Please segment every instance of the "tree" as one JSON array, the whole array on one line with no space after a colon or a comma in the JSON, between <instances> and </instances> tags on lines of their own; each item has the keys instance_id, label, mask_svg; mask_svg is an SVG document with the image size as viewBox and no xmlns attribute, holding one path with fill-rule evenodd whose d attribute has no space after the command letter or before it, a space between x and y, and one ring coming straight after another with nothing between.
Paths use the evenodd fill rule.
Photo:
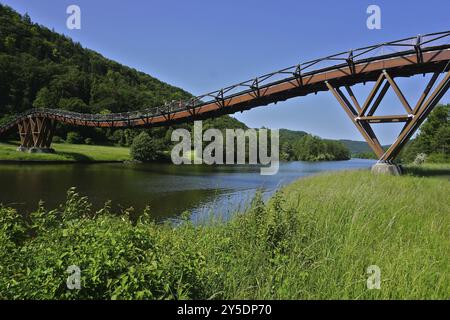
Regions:
<instances>
[{"instance_id":1,"label":"tree","mask_svg":"<svg viewBox=\"0 0 450 320\"><path fill-rule=\"evenodd\" d=\"M130 154L133 159L139 161L146 162L153 161L158 159L157 149L157 145L151 137L146 132L142 132L134 138L130 150Z\"/></svg>"},{"instance_id":2,"label":"tree","mask_svg":"<svg viewBox=\"0 0 450 320\"><path fill-rule=\"evenodd\" d=\"M58 104L59 108L69 111L78 112L85 112L87 107L87 106L81 99L77 98L61 98Z\"/></svg>"},{"instance_id":3,"label":"tree","mask_svg":"<svg viewBox=\"0 0 450 320\"><path fill-rule=\"evenodd\" d=\"M36 98L33 103L33 107L38 108L53 108L56 104L56 99L55 97L46 86L38 91Z\"/></svg>"},{"instance_id":4,"label":"tree","mask_svg":"<svg viewBox=\"0 0 450 320\"><path fill-rule=\"evenodd\" d=\"M81 144L83 141L83 137L77 132L69 132L67 135L66 142L70 144Z\"/></svg>"},{"instance_id":5,"label":"tree","mask_svg":"<svg viewBox=\"0 0 450 320\"><path fill-rule=\"evenodd\" d=\"M407 162L412 162L416 159L417 155L422 153L427 155L427 161L431 162L434 158L437 161L449 161L445 159L450 159L450 104L446 105L439 105L432 111L423 125L421 126L420 131L416 138L409 143L401 154L402 161Z\"/></svg>"},{"instance_id":6,"label":"tree","mask_svg":"<svg viewBox=\"0 0 450 320\"><path fill-rule=\"evenodd\" d=\"M291 144L288 142L286 142L282 144L280 152L280 159L283 160L288 161L293 160L295 156L294 151Z\"/></svg>"}]
</instances>

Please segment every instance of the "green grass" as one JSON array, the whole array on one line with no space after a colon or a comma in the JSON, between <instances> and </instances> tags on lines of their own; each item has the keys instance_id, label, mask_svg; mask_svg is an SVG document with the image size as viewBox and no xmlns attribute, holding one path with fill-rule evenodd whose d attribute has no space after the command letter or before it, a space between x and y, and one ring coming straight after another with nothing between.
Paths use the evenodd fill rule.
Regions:
<instances>
[{"instance_id":1,"label":"green grass","mask_svg":"<svg viewBox=\"0 0 450 320\"><path fill-rule=\"evenodd\" d=\"M436 176L444 178L450 178L450 163L426 163L419 165L407 165L405 168L405 174L410 175L420 176L427 177L432 176Z\"/></svg>"},{"instance_id":2,"label":"green grass","mask_svg":"<svg viewBox=\"0 0 450 320\"><path fill-rule=\"evenodd\" d=\"M299 282L296 276L289 280L287 295L297 292L307 298L334 298L338 299L373 298L394 299L415 298L450 298L450 181L427 178L380 176L375 176L367 172L346 172L320 176L296 182L284 190L287 195L287 207L294 210L303 217L304 222L311 224L313 241L311 249L315 257L314 264L305 280ZM378 265L381 270L381 290L366 290L366 268L370 265ZM297 265L294 259L290 259L285 273L295 273Z\"/></svg>"},{"instance_id":3,"label":"green grass","mask_svg":"<svg viewBox=\"0 0 450 320\"><path fill-rule=\"evenodd\" d=\"M54 143L51 147L55 149L56 153L52 154L44 154L20 152L16 151L19 143L0 143L0 161L61 161L74 162L72 161L83 162L110 161L123 161L130 160L129 148L119 147L102 146L71 144L60 144Z\"/></svg>"},{"instance_id":4,"label":"green grass","mask_svg":"<svg viewBox=\"0 0 450 320\"><path fill-rule=\"evenodd\" d=\"M450 182L446 179L410 176L399 177L374 175L367 171L354 171L323 174L300 180L284 188L265 204L258 195L247 212L238 213L228 222L213 220L199 226L187 221L175 226L171 223L155 224L149 220L148 210L138 221L131 221L126 214L118 215L112 213L108 205L97 213L93 212L88 201L71 190L66 204L56 211L41 209L32 215L27 223L12 209L0 208L0 298L101 299L164 299L169 298L208 299L450 299ZM65 286L67 277L66 268L72 264L79 265L82 273L82 290L67 290ZM367 270L373 264L381 269L381 290L367 290Z\"/></svg>"}]
</instances>

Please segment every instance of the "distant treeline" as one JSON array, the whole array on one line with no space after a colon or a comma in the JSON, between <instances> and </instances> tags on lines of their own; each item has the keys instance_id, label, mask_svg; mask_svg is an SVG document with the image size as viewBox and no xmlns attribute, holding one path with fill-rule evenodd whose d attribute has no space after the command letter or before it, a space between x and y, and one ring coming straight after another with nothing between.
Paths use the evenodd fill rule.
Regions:
<instances>
[{"instance_id":1,"label":"distant treeline","mask_svg":"<svg viewBox=\"0 0 450 320\"><path fill-rule=\"evenodd\" d=\"M342 160L346 160L350 159L350 151L341 141L325 140L309 134L306 134L299 138L287 139L281 135L280 142L281 146L280 151L280 159L290 161L294 160L307 161L319 161Z\"/></svg>"}]
</instances>

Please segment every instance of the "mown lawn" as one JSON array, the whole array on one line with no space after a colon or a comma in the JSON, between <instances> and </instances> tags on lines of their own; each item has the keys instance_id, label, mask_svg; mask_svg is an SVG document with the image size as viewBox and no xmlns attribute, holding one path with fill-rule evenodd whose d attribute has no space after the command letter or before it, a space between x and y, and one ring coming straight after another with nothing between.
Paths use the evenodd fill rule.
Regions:
<instances>
[{"instance_id":1,"label":"mown lawn","mask_svg":"<svg viewBox=\"0 0 450 320\"><path fill-rule=\"evenodd\" d=\"M184 219L178 224L169 223L156 224L151 221L151 207L135 222L126 215L113 214L108 203L100 212L93 212L88 200L70 189L67 201L59 210L49 212L43 208L30 216L30 221L24 222L21 215L10 209L0 208L0 298L99 299L365 299L450 299L450 183L448 179L410 176L376 176L367 171L346 171L324 174L302 179L284 188L266 204L257 195L247 212L237 213L229 222L215 219L201 225L195 225ZM75 264L81 269L81 290L67 290L67 267ZM367 289L368 266L377 266L380 271L380 289Z\"/></svg>"},{"instance_id":2,"label":"mown lawn","mask_svg":"<svg viewBox=\"0 0 450 320\"><path fill-rule=\"evenodd\" d=\"M56 143L52 144L52 148L54 148L56 152L53 154L44 154L20 152L16 151L18 143L13 142L11 143L0 143L0 161L73 161L84 162L107 161L123 161L130 160L129 148L120 147L87 145L75 144L60 144Z\"/></svg>"}]
</instances>

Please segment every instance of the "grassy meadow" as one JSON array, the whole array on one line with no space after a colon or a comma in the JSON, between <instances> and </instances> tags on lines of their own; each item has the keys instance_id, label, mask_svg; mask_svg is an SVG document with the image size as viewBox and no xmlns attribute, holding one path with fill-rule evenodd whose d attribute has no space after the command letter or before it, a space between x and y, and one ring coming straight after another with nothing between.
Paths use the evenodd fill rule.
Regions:
<instances>
[{"instance_id":1,"label":"grassy meadow","mask_svg":"<svg viewBox=\"0 0 450 320\"><path fill-rule=\"evenodd\" d=\"M7 143L0 143L0 161L46 161L69 162L109 162L130 160L129 148L122 147L89 145L81 144L52 143L52 148L56 149L54 154L20 152L16 151L19 144L18 142L9 142Z\"/></svg>"},{"instance_id":2,"label":"grassy meadow","mask_svg":"<svg viewBox=\"0 0 450 320\"><path fill-rule=\"evenodd\" d=\"M155 224L150 217L151 206L136 220L130 219L126 213L118 214L111 211L109 203L100 211L94 212L88 200L73 189L69 190L66 202L57 210L47 211L44 204L26 222L14 209L0 208L0 298L73 299L349 299L450 299L450 183L448 179L414 176L412 172L400 177L374 175L367 171L345 171L319 175L299 180L278 192L265 204L257 194L247 212L236 213L230 221L218 221L212 217L208 223L194 225L188 218L176 223ZM66 289L67 267L75 264L81 268L81 290ZM367 289L367 267L377 265L381 271L381 288L371 290ZM423 171L433 172L433 168L423 168Z\"/></svg>"}]
</instances>

